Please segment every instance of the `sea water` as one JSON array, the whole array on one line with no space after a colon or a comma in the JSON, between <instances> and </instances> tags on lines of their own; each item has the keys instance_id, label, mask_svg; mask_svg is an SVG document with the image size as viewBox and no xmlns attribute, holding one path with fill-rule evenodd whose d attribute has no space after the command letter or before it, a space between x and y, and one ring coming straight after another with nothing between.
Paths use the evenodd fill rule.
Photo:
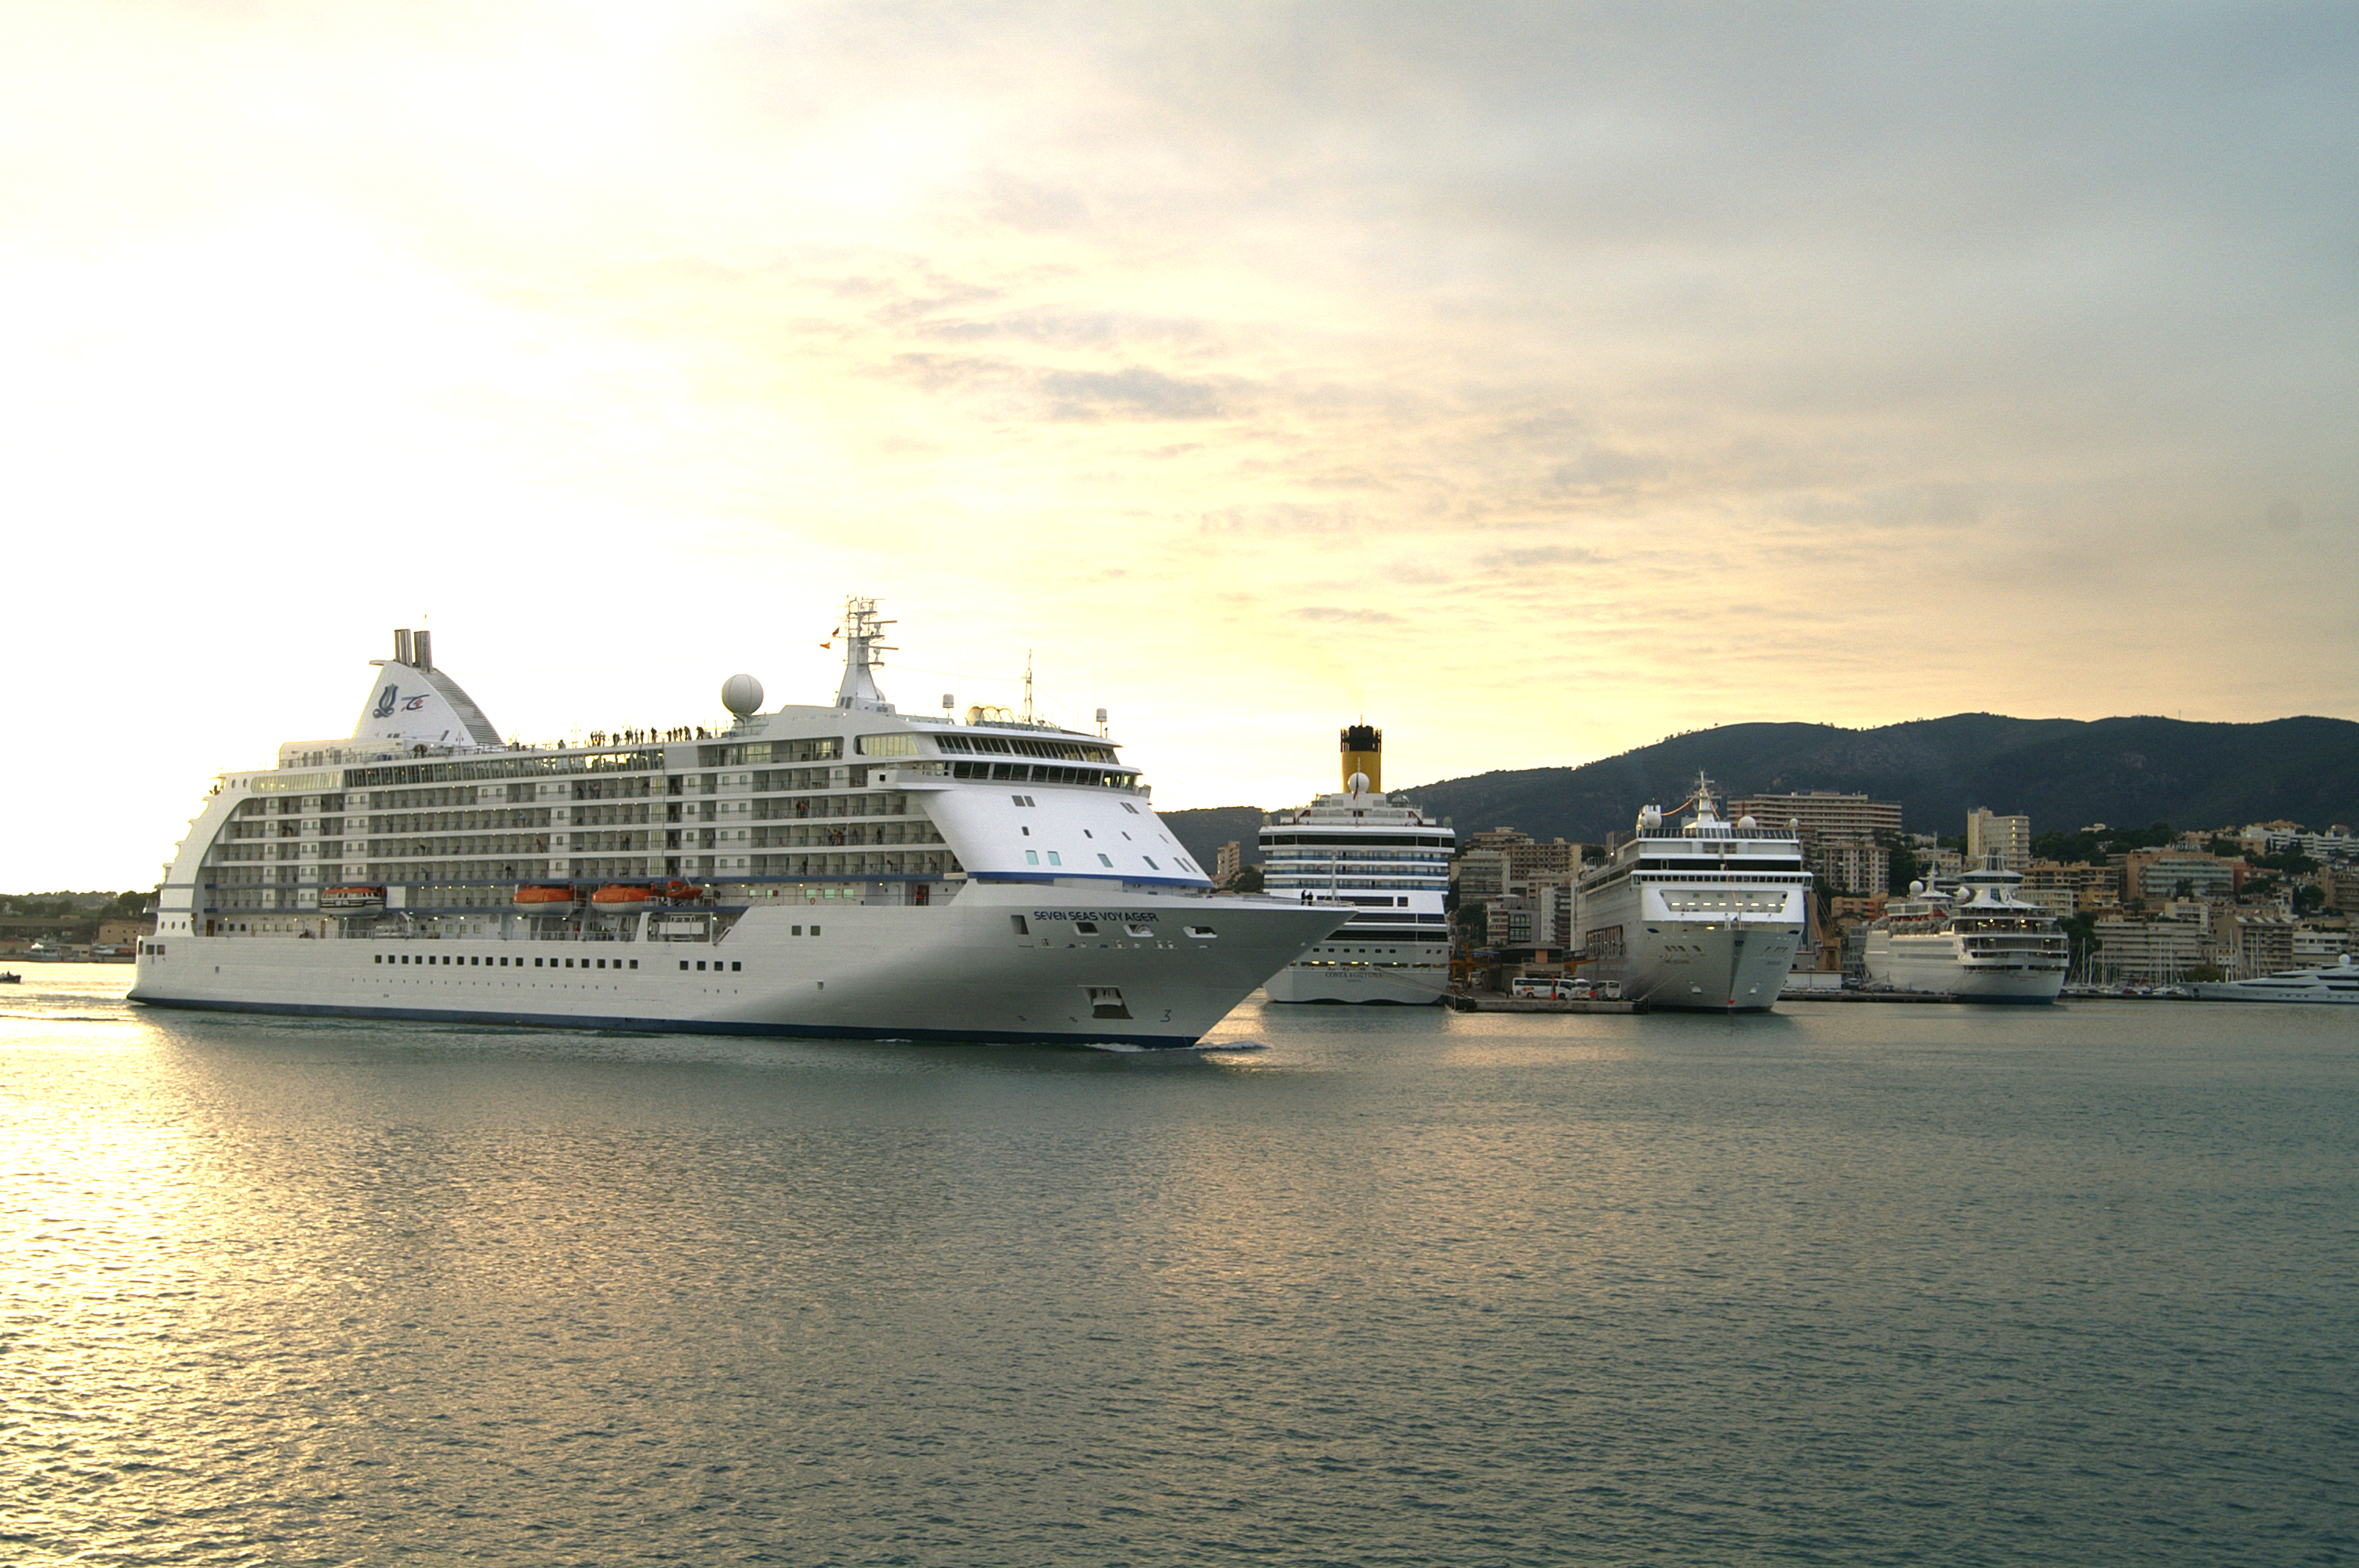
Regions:
<instances>
[{"instance_id":1,"label":"sea water","mask_svg":"<svg viewBox=\"0 0 2359 1568\"><path fill-rule=\"evenodd\" d=\"M1484 1015L1245 1005L1199 1051L1156 1054L602 1034L177 1013L126 1005L126 969L34 966L0 997L0 1559L17 1563L2345 1563L2359 1548L2359 1010L2133 1001L2018 1010L1802 1003L1756 1018Z\"/></svg>"}]
</instances>

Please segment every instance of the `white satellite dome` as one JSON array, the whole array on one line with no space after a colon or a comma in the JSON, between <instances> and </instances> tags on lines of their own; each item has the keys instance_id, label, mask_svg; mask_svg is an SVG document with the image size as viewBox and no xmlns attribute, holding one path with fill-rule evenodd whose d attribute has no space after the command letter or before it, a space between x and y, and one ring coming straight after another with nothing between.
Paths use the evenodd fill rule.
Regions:
<instances>
[{"instance_id":1,"label":"white satellite dome","mask_svg":"<svg viewBox=\"0 0 2359 1568\"><path fill-rule=\"evenodd\" d=\"M1916 896L1922 896L1927 889L1927 883L1921 880L1913 880L1909 885L1910 894Z\"/></svg>"},{"instance_id":2,"label":"white satellite dome","mask_svg":"<svg viewBox=\"0 0 2359 1568\"><path fill-rule=\"evenodd\" d=\"M1347 791L1354 795L1366 794L1369 790L1371 782L1366 773L1355 771L1346 782Z\"/></svg>"},{"instance_id":3,"label":"white satellite dome","mask_svg":"<svg viewBox=\"0 0 2359 1568\"><path fill-rule=\"evenodd\" d=\"M723 683L721 695L723 707L741 720L759 711L765 694L758 679L748 674L740 673L731 676Z\"/></svg>"},{"instance_id":4,"label":"white satellite dome","mask_svg":"<svg viewBox=\"0 0 2359 1568\"><path fill-rule=\"evenodd\" d=\"M1660 827L1663 819L1661 810L1657 805L1647 805L1639 814L1638 826L1641 830L1651 830Z\"/></svg>"},{"instance_id":5,"label":"white satellite dome","mask_svg":"<svg viewBox=\"0 0 2359 1568\"><path fill-rule=\"evenodd\" d=\"M1740 817L1736 825L1741 830L1751 830L1756 828L1757 825L1756 818L1750 815L1746 815Z\"/></svg>"}]
</instances>

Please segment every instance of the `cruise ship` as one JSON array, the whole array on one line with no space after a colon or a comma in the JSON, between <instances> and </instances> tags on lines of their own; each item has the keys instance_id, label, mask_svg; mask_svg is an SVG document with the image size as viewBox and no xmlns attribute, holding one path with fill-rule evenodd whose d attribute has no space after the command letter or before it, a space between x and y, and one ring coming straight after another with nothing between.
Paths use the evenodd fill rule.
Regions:
<instances>
[{"instance_id":1,"label":"cruise ship","mask_svg":"<svg viewBox=\"0 0 2359 1568\"><path fill-rule=\"evenodd\" d=\"M435 659L428 633L397 633L349 738L288 743L271 769L222 774L168 870L155 935L138 946L134 1000L174 1007L617 1029L936 1040L1190 1045L1262 983L1345 921L1337 905L1219 893L1153 811L1147 787L1104 733L1082 733L994 708L904 715L884 697L874 671L886 626L871 600L851 600L842 628L847 660L834 704L762 710L759 682L738 675L723 687L728 726L591 733L585 745L508 742Z\"/></svg>"},{"instance_id":2,"label":"cruise ship","mask_svg":"<svg viewBox=\"0 0 2359 1568\"><path fill-rule=\"evenodd\" d=\"M1620 982L1623 997L1652 1008L1755 1012L1774 1008L1805 931L1811 878L1803 866L1797 829L1761 828L1749 816L1731 824L1722 817L1708 778L1699 775L1692 796L1674 810L1693 809L1675 830L1667 827L1662 809L1650 804L1638 816L1635 834L1577 885L1586 979Z\"/></svg>"},{"instance_id":3,"label":"cruise ship","mask_svg":"<svg viewBox=\"0 0 2359 1568\"><path fill-rule=\"evenodd\" d=\"M2267 1001L2359 1005L2359 964L2346 952L2330 965L2312 968L2289 970L2242 979L2197 983L2192 987L2198 1000Z\"/></svg>"},{"instance_id":4,"label":"cruise ship","mask_svg":"<svg viewBox=\"0 0 2359 1568\"><path fill-rule=\"evenodd\" d=\"M2069 963L2069 940L2050 910L2018 897L2023 876L2000 865L1994 855L1981 868L1964 873L1947 888L1912 881L1908 896L1893 900L1868 929L1863 956L1868 984L1895 990L1947 994L1970 1002L2052 1003L2063 986Z\"/></svg>"},{"instance_id":5,"label":"cruise ship","mask_svg":"<svg viewBox=\"0 0 2359 1568\"><path fill-rule=\"evenodd\" d=\"M1381 730L1361 723L1341 730L1341 792L1316 797L1309 806L1271 814L1258 833L1266 893L1306 905L1349 911L1344 925L1265 983L1271 1002L1430 1004L1440 1001L1449 987L1450 935L1444 905L1455 832L1416 808L1405 795L1385 795L1381 788Z\"/></svg>"}]
</instances>

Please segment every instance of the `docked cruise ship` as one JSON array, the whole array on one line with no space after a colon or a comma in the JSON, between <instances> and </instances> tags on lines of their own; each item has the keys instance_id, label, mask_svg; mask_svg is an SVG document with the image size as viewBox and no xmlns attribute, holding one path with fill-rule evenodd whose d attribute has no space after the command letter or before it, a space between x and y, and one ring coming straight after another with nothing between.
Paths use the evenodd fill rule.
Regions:
<instances>
[{"instance_id":1,"label":"docked cruise ship","mask_svg":"<svg viewBox=\"0 0 2359 1568\"><path fill-rule=\"evenodd\" d=\"M1992 856L1982 868L1965 872L1949 888L1913 881L1908 897L1892 900L1868 930L1863 957L1869 984L1896 990L1949 994L1969 1001L2047 1003L2055 1000L2066 979L2070 943L2051 910L2019 898L2022 874L2002 867Z\"/></svg>"},{"instance_id":2,"label":"docked cruise ship","mask_svg":"<svg viewBox=\"0 0 2359 1568\"><path fill-rule=\"evenodd\" d=\"M1666 827L1663 811L1651 804L1639 814L1635 835L1579 883L1579 918L1587 957L1581 972L1590 979L1619 981L1624 997L1652 1008L1749 1011L1773 1009L1795 958L1805 929L1811 877L1803 868L1797 831L1761 827L1749 816L1730 824L1720 816L1710 781L1700 774L1691 798L1677 808L1693 811L1675 830Z\"/></svg>"},{"instance_id":3,"label":"docked cruise ship","mask_svg":"<svg viewBox=\"0 0 2359 1568\"><path fill-rule=\"evenodd\" d=\"M1111 740L987 708L925 716L899 713L878 688L873 665L886 625L871 600L848 604L845 671L834 704L762 711L759 682L740 675L723 686L728 727L590 734L589 743L538 747L507 742L434 657L427 633L397 633L349 738L287 744L271 769L222 774L168 871L155 935L140 945L133 1000L168 1006L622 1029L850 1037L1188 1044L1347 917L1337 905L1219 893L1153 811L1147 788Z\"/></svg>"},{"instance_id":4,"label":"docked cruise ship","mask_svg":"<svg viewBox=\"0 0 2359 1568\"><path fill-rule=\"evenodd\" d=\"M1444 905L1455 832L1416 808L1405 795L1384 795L1381 787L1381 730L1361 723L1342 730L1341 792L1319 796L1306 806L1271 814L1258 833L1266 893L1303 904L1349 911L1342 928L1266 982L1266 997L1276 1002L1430 1004L1440 1000L1449 984L1450 937Z\"/></svg>"}]
</instances>

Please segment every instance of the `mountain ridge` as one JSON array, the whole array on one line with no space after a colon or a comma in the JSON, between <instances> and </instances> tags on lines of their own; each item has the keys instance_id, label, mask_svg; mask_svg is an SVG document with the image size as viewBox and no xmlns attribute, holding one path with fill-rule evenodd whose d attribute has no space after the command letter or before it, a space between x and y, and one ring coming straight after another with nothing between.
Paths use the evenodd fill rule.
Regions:
<instances>
[{"instance_id":1,"label":"mountain ridge","mask_svg":"<svg viewBox=\"0 0 2359 1568\"><path fill-rule=\"evenodd\" d=\"M1822 790L1899 801L1908 831L1958 834L1974 806L2031 816L2035 833L2096 823L2210 827L2285 818L2316 827L2359 819L2359 722L2310 715L2245 723L2212 723L2139 715L2095 719L2025 719L1990 713L1964 713L1860 730L1807 723L1750 722L1694 730L1578 766L1503 770L1430 782L1403 791L1426 810L1451 818L1461 833L1507 825L1538 838L1594 842L1631 826L1640 806L1681 801L1701 769L1725 796ZM1226 806L1160 814L1208 870L1220 843L1241 838L1250 860L1261 807Z\"/></svg>"}]
</instances>

